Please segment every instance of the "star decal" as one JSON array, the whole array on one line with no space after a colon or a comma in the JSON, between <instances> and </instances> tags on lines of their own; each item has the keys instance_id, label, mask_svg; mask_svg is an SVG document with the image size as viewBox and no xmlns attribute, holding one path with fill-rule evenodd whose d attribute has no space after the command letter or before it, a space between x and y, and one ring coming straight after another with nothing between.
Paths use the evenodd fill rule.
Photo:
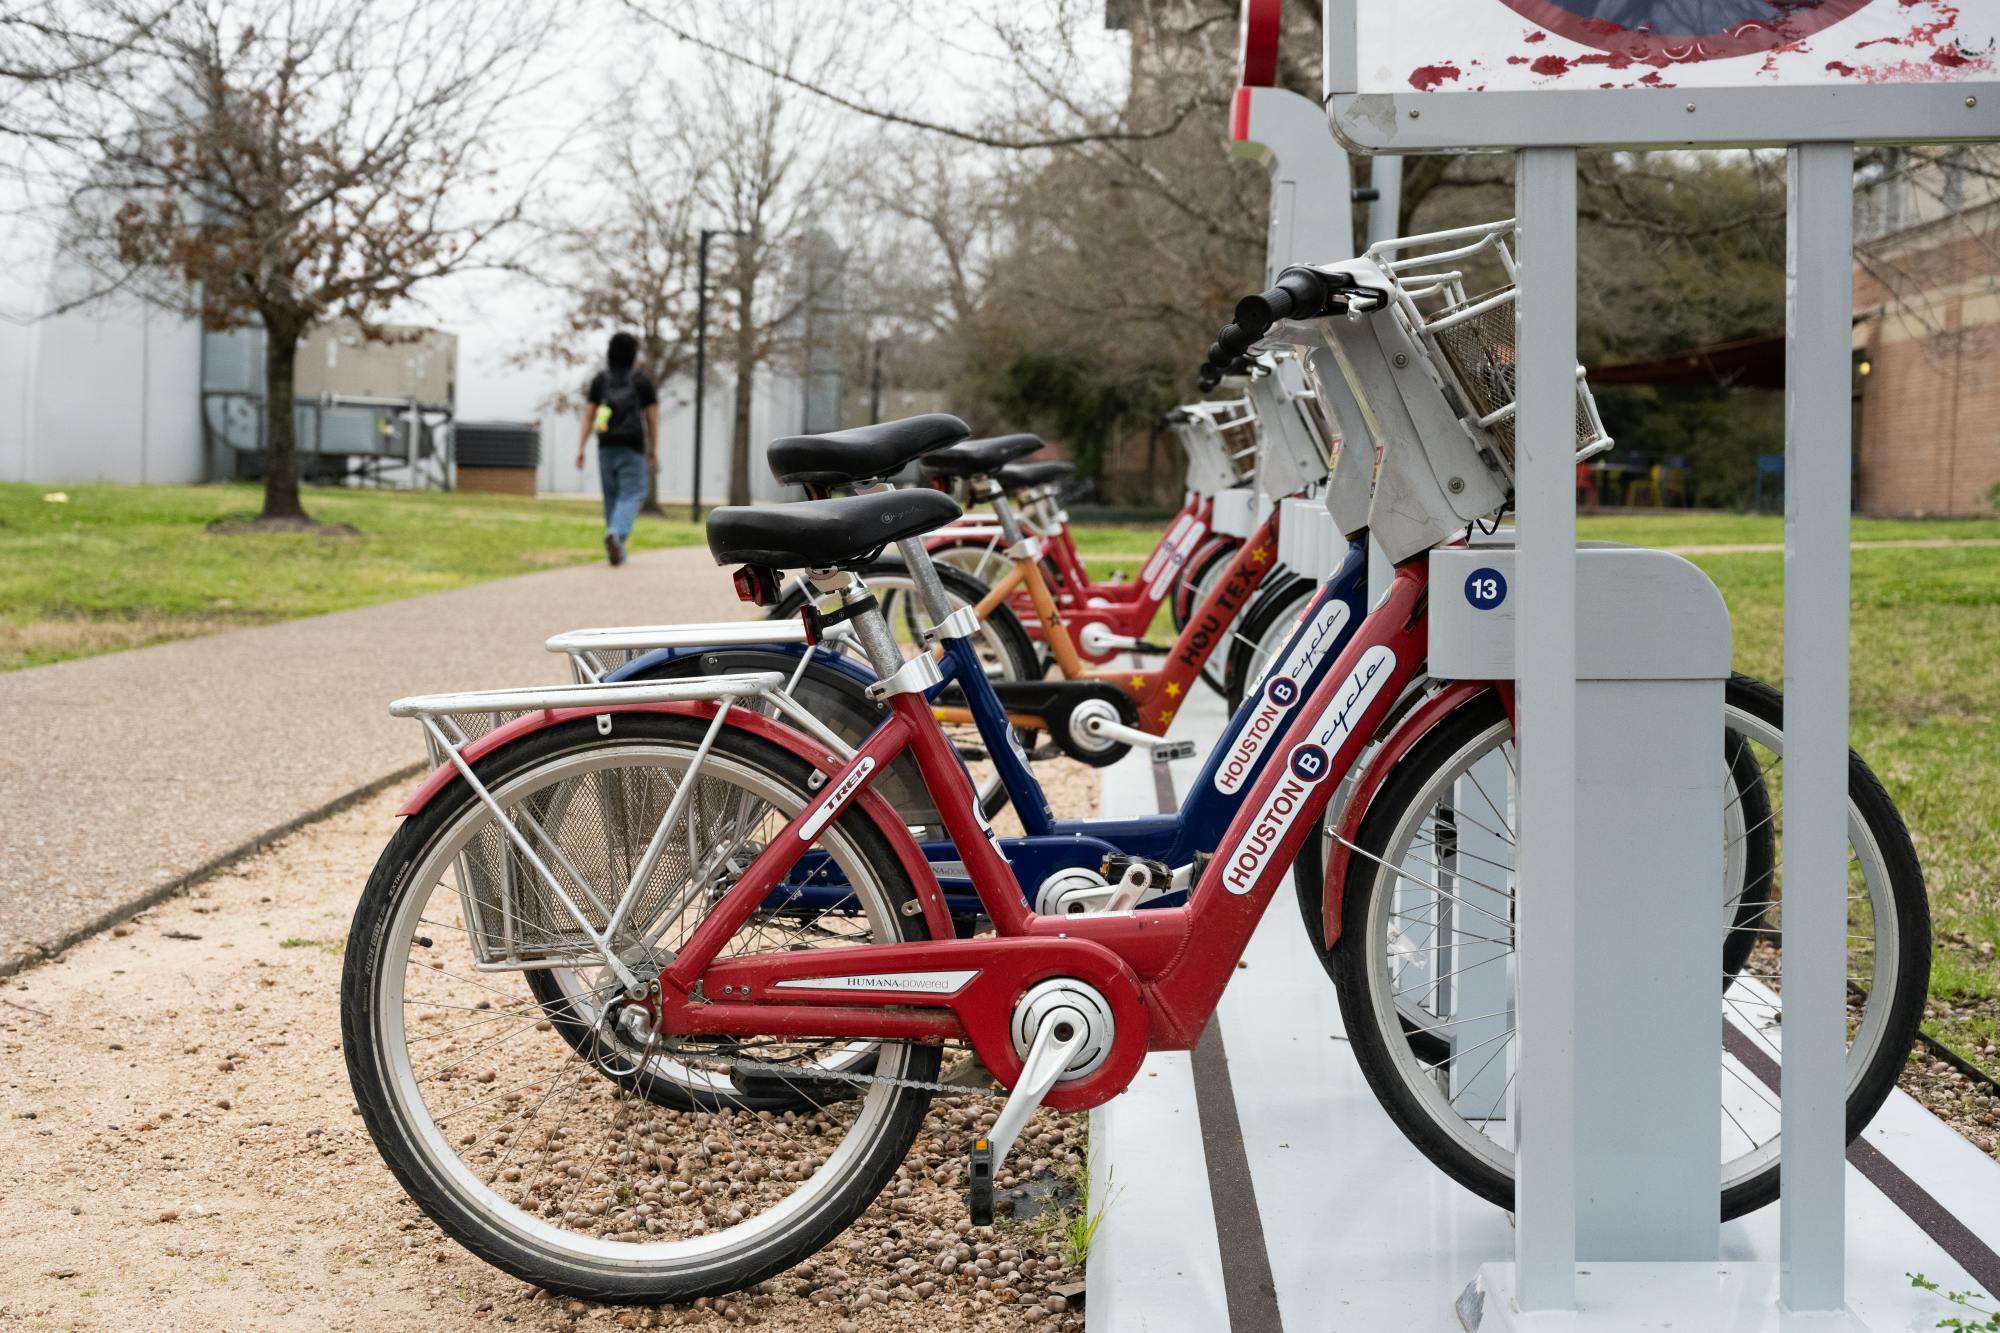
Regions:
<instances>
[{"instance_id":1,"label":"star decal","mask_svg":"<svg viewBox=\"0 0 2000 1333\"><path fill-rule=\"evenodd\" d=\"M1175 709L1164 709L1159 715L1159 720L1163 726L1171 722L1175 714Z\"/></svg>"},{"instance_id":2,"label":"star decal","mask_svg":"<svg viewBox=\"0 0 2000 1333\"><path fill-rule=\"evenodd\" d=\"M1176 682L1170 681L1164 685L1164 692L1169 698L1178 697L1181 692L1181 688Z\"/></svg>"},{"instance_id":3,"label":"star decal","mask_svg":"<svg viewBox=\"0 0 2000 1333\"><path fill-rule=\"evenodd\" d=\"M1261 545L1251 549L1250 556L1253 562L1260 564L1265 562L1269 557L1269 549Z\"/></svg>"},{"instance_id":4,"label":"star decal","mask_svg":"<svg viewBox=\"0 0 2000 1333\"><path fill-rule=\"evenodd\" d=\"M1130 684L1132 689L1143 689L1145 685L1145 677L1141 674L1135 674L1130 677Z\"/></svg>"}]
</instances>

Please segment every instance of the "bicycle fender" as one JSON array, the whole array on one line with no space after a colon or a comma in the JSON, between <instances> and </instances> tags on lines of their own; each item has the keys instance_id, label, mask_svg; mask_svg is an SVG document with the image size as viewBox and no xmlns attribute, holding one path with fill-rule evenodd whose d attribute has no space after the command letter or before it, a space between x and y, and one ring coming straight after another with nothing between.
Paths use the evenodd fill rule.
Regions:
<instances>
[{"instance_id":1,"label":"bicycle fender","mask_svg":"<svg viewBox=\"0 0 2000 1333\"><path fill-rule=\"evenodd\" d=\"M1449 684L1406 716L1384 741L1382 747L1362 771L1340 812L1323 877L1322 898L1324 946L1331 950L1340 940L1345 878L1351 856L1351 845L1376 794L1399 762L1441 719L1497 686L1493 681L1462 681Z\"/></svg>"},{"instance_id":2,"label":"bicycle fender","mask_svg":"<svg viewBox=\"0 0 2000 1333\"><path fill-rule=\"evenodd\" d=\"M870 788L863 790L850 806L874 823L890 845L913 886L934 939L949 940L955 933L946 901L930 862L884 798ZM523 736L573 720L625 713L677 714L710 721L720 706L708 700L657 704L546 710L524 715L473 740L460 751L469 767L486 755ZM734 709L729 724L778 745L830 778L839 772L844 761L815 744L810 737L752 710ZM432 771L396 814L403 817L420 813L440 792L461 778L457 768L449 762Z\"/></svg>"}]
</instances>

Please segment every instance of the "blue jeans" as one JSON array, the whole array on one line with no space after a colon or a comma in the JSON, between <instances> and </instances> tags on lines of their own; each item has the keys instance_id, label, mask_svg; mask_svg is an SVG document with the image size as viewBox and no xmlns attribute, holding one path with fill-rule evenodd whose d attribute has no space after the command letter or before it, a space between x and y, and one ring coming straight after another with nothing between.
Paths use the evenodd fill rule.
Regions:
<instances>
[{"instance_id":1,"label":"blue jeans","mask_svg":"<svg viewBox=\"0 0 2000 1333\"><path fill-rule=\"evenodd\" d=\"M606 529L624 543L628 542L637 515L649 492L649 471L643 450L628 447L600 445L598 453Z\"/></svg>"}]
</instances>

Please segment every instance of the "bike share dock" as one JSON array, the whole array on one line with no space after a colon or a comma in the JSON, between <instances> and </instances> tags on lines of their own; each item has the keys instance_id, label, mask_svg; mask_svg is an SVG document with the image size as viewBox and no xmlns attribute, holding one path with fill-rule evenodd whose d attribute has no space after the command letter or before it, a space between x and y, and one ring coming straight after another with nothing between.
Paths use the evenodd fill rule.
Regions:
<instances>
[{"instance_id":1,"label":"bike share dock","mask_svg":"<svg viewBox=\"0 0 2000 1333\"><path fill-rule=\"evenodd\" d=\"M1153 1053L1127 1093L1091 1114L1091 1207L1104 1209L1089 1261L1090 1333L1387 1333L1457 1333L1453 1304L1480 1265L1511 1260L1514 1242L1510 1216L1450 1181L1421 1156L1382 1110L1347 1048L1334 988L1310 950L1289 889L1279 890L1197 1051ZM1942 1298L1912 1287L1906 1273L1919 1273L1949 1289L2000 1289L2000 1166L1898 1090L1847 1152L1846 1189L1850 1309L1875 1330L1928 1330L1955 1311ZM1104 772L1101 811L1108 818L1171 809L1200 766L1196 759L1161 767L1137 752ZM1778 1261L1778 1208L1772 1205L1722 1226L1721 1266ZM1221 701L1204 689L1183 712L1184 731L1205 755L1226 720Z\"/></svg>"}]
</instances>

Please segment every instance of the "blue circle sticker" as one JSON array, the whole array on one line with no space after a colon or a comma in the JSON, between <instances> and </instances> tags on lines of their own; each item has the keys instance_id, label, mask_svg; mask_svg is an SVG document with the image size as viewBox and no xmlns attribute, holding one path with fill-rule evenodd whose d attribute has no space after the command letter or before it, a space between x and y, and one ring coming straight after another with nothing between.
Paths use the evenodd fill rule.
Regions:
<instances>
[{"instance_id":1,"label":"blue circle sticker","mask_svg":"<svg viewBox=\"0 0 2000 1333\"><path fill-rule=\"evenodd\" d=\"M1271 679L1265 687L1265 693L1270 702L1279 708L1289 708L1299 697L1299 686L1292 678L1282 676Z\"/></svg>"},{"instance_id":2,"label":"blue circle sticker","mask_svg":"<svg viewBox=\"0 0 2000 1333\"><path fill-rule=\"evenodd\" d=\"M1493 610L1503 603L1507 594L1507 585L1504 577L1496 568L1482 567L1475 570L1467 577L1464 587L1466 601L1478 610Z\"/></svg>"},{"instance_id":3,"label":"blue circle sticker","mask_svg":"<svg viewBox=\"0 0 2000 1333\"><path fill-rule=\"evenodd\" d=\"M1294 747L1288 761L1291 772L1300 781L1309 784L1316 783L1327 775L1330 764L1330 758L1326 749L1317 743L1307 742Z\"/></svg>"}]
</instances>

